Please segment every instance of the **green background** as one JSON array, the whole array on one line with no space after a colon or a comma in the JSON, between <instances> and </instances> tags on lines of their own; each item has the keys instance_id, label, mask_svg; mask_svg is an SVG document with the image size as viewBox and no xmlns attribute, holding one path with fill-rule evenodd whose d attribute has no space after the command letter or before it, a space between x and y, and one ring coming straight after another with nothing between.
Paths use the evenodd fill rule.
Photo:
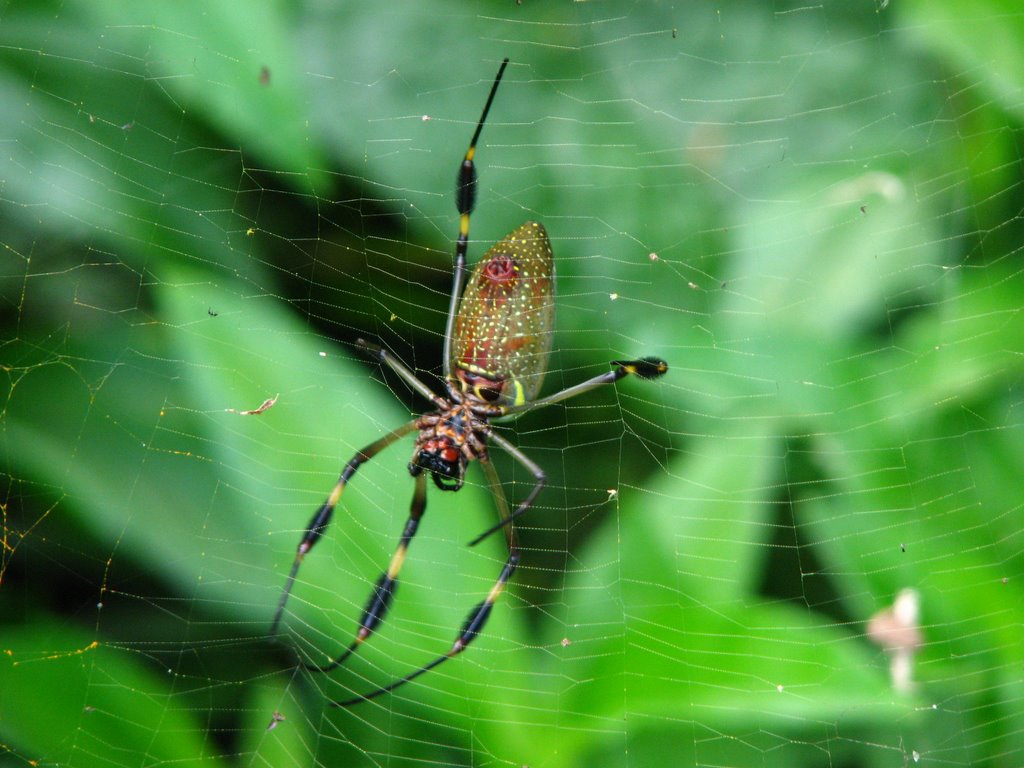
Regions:
<instances>
[{"instance_id":1,"label":"green background","mask_svg":"<svg viewBox=\"0 0 1024 768\"><path fill-rule=\"evenodd\" d=\"M126 766L178 765L841 766L942 765L1019 766L1024 758L1024 621L1021 505L1024 333L1020 201L1024 17L1015 3L992 0L792 3L124 3L9 2L0 7L0 345L3 496L0 523L0 760L5 765ZM500 428L549 473L552 482L521 527L525 561L485 632L467 653L392 696L343 712L326 704L378 686L441 653L501 568L501 537L464 547L494 516L479 473L457 494L432 494L389 621L348 667L325 677L297 669L293 650L319 661L347 644L372 583L390 555L409 506L408 439L359 472L329 533L305 563L286 616L285 643L268 642L269 622L302 528L354 451L426 407L417 395L354 349L359 336L379 341L437 386L456 225L453 176L500 58L512 59L478 152L481 186L470 259L526 219L545 222L559 269L557 331L545 394L604 371L609 360L656 353L672 367L658 382L628 380ZM910 692L894 691L884 653L866 637L867 620L907 587L920 594L922 637ZM531 478L505 456L494 457L511 497L522 498ZM277 395L276 405L258 417L238 412Z\"/></svg>"}]
</instances>

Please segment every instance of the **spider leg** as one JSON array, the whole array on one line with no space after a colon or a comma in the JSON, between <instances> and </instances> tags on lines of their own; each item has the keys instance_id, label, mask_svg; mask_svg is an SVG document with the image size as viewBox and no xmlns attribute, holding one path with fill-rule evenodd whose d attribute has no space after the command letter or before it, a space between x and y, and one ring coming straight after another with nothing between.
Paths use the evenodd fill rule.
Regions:
<instances>
[{"instance_id":1,"label":"spider leg","mask_svg":"<svg viewBox=\"0 0 1024 768\"><path fill-rule=\"evenodd\" d=\"M466 276L466 259L470 226L470 219L476 200L478 178L474 162L476 147L502 77L510 59L506 57L500 66L466 153L460 167L456 182L456 205L460 218L458 239L456 245L456 257L443 352L444 371L446 378L450 373L450 351L459 299Z\"/></svg>"},{"instance_id":2,"label":"spider leg","mask_svg":"<svg viewBox=\"0 0 1024 768\"><path fill-rule=\"evenodd\" d=\"M294 560L276 609L270 631L271 636L275 636L287 602L294 585L299 568L305 556L319 540L328 526L334 511L347 483L363 463L370 460L379 452L416 428L416 419L400 427L360 450L347 463L334 487L325 501L312 517L298 546Z\"/></svg>"},{"instance_id":3,"label":"spider leg","mask_svg":"<svg viewBox=\"0 0 1024 768\"><path fill-rule=\"evenodd\" d=\"M635 375L643 379L652 379L665 373L668 369L667 363L659 358L648 357L632 361L613 361L614 369L584 382L567 388L557 393L521 406L508 408L506 413L510 415L534 408L559 402L579 395L606 384L612 384L628 375ZM524 501L508 516L486 530L470 542L468 546L474 546L501 528L508 526L513 520L528 510L546 483L546 476L542 469L531 460L520 450L499 435L491 432L490 439L501 447L534 475L536 484Z\"/></svg>"},{"instance_id":4,"label":"spider leg","mask_svg":"<svg viewBox=\"0 0 1024 768\"><path fill-rule=\"evenodd\" d=\"M470 611L450 649L409 674L371 692L346 700L332 702L332 706L347 707L376 698L405 685L461 653L482 631L490 615L494 604L500 596L517 567L520 557L517 539L514 528L510 525L511 517L501 484L493 466L484 455L479 460L483 468L496 503L502 523L497 527L505 529L508 552L508 556L498 577L485 599Z\"/></svg>"},{"instance_id":5,"label":"spider leg","mask_svg":"<svg viewBox=\"0 0 1024 768\"><path fill-rule=\"evenodd\" d=\"M498 445L533 474L535 481L534 487L526 497L511 514L502 515L499 521L469 542L469 546L475 546L487 537L500 529L511 530L510 522L528 510L533 504L536 498L546 484L547 480L546 473L523 452L504 438L492 431L489 436L489 440Z\"/></svg>"},{"instance_id":6,"label":"spider leg","mask_svg":"<svg viewBox=\"0 0 1024 768\"><path fill-rule=\"evenodd\" d=\"M627 361L612 361L613 369L581 383L562 390L549 396L507 409L509 415L564 401L590 391L606 384L612 384L629 375L634 375L645 380L659 377L668 371L668 364L659 358L647 357L642 359Z\"/></svg>"},{"instance_id":7,"label":"spider leg","mask_svg":"<svg viewBox=\"0 0 1024 768\"><path fill-rule=\"evenodd\" d=\"M377 358L379 362L387 365L417 392L430 401L437 407L442 410L446 409L449 404L437 395L410 370L388 351L363 339L357 339L355 343L363 350Z\"/></svg>"},{"instance_id":8,"label":"spider leg","mask_svg":"<svg viewBox=\"0 0 1024 768\"><path fill-rule=\"evenodd\" d=\"M339 655L326 665L306 665L307 669L323 672L329 672L343 664L374 631L385 617L391 605L398 583L398 576L405 559L410 542L415 535L426 506L426 473L415 476L415 489L410 508L410 515L406 523L398 545L393 555L387 570L383 572L376 583L363 611L355 637L347 648Z\"/></svg>"}]
</instances>

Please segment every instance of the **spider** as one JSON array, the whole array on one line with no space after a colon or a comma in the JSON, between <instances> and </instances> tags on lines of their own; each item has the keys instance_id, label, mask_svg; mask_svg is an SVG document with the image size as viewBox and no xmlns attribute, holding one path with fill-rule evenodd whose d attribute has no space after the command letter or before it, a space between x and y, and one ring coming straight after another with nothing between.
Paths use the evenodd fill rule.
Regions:
<instances>
[{"instance_id":1,"label":"spider","mask_svg":"<svg viewBox=\"0 0 1024 768\"><path fill-rule=\"evenodd\" d=\"M474 460L482 467L497 508L499 521L470 542L471 547L499 529L505 533L508 556L489 594L471 610L448 651L410 673L368 693L331 705L345 707L378 697L408 683L464 651L483 629L493 606L516 569L521 557L513 521L530 509L546 482L545 472L523 452L491 429L490 420L563 401L632 374L650 380L667 372L667 362L654 357L612 362L612 370L544 398L534 399L540 387L551 345L554 311L554 269L550 242L542 224L528 221L493 246L466 279L470 216L475 204L477 180L474 159L477 143L509 59L501 63L457 176L456 199L460 220L452 288L444 342L444 369L447 397L440 396L386 350L359 338L355 344L396 373L436 407L362 448L349 460L323 505L314 513L300 541L271 625L271 636L275 636L302 560L325 533L344 489L359 467L405 435L417 433L409 471L415 482L409 517L388 567L376 581L349 646L327 664L307 667L325 673L342 665L376 631L392 604L401 568L426 507L427 476L442 491L459 491L468 467ZM488 444L502 448L531 473L535 485L512 512L488 453Z\"/></svg>"}]
</instances>

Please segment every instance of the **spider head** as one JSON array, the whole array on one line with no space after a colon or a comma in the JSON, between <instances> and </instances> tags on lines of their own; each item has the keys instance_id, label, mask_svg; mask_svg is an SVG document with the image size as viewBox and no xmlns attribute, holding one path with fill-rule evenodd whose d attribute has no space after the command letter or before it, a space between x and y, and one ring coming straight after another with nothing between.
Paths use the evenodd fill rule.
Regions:
<instances>
[{"instance_id":1,"label":"spider head","mask_svg":"<svg viewBox=\"0 0 1024 768\"><path fill-rule=\"evenodd\" d=\"M425 471L429 472L438 488L445 491L458 491L462 486L467 463L465 456L454 441L448 438L434 438L424 442L415 455L413 461L409 466L410 473L415 477Z\"/></svg>"}]
</instances>

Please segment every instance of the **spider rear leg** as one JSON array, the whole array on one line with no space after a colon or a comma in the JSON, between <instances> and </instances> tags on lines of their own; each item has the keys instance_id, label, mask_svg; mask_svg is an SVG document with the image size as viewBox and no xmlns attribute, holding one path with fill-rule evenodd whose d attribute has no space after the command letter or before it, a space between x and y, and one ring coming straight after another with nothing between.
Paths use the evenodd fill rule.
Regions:
<instances>
[{"instance_id":1,"label":"spider rear leg","mask_svg":"<svg viewBox=\"0 0 1024 768\"><path fill-rule=\"evenodd\" d=\"M393 431L357 452L347 463L334 487L323 504L314 514L306 528L297 548L295 557L277 606L271 626L270 633L273 638L276 634L287 602L294 586L298 571L304 558L322 536L329 524L346 485L362 464L371 459L382 450L417 427L415 420Z\"/></svg>"},{"instance_id":2,"label":"spider rear leg","mask_svg":"<svg viewBox=\"0 0 1024 768\"><path fill-rule=\"evenodd\" d=\"M375 585L363 611L355 637L347 648L339 655L326 665L306 665L307 669L322 672L330 672L344 663L373 633L385 617L392 603L398 583L398 577L406 556L410 542L415 535L426 506L426 476L421 474L415 477L416 483L409 516L397 547L386 571L382 573Z\"/></svg>"},{"instance_id":3,"label":"spider rear leg","mask_svg":"<svg viewBox=\"0 0 1024 768\"><path fill-rule=\"evenodd\" d=\"M546 485L547 477L545 472L523 452L500 435L492 432L488 438L508 453L533 475L535 483L531 491L512 513L508 514L507 503L492 465L488 462L483 466L487 469L493 496L502 500L499 512L499 521L469 542L469 546L475 546L498 530L505 530L510 549L514 548L515 538L511 524L513 520L531 508L536 498Z\"/></svg>"},{"instance_id":4,"label":"spider rear leg","mask_svg":"<svg viewBox=\"0 0 1024 768\"><path fill-rule=\"evenodd\" d=\"M479 462L484 471L503 524L498 526L505 531L508 550L508 555L499 576L486 597L469 612L454 642L449 650L413 672L369 693L343 701L331 702L334 707L346 707L376 698L410 682L464 651L481 632L490 616L493 607L517 568L520 557L515 528L509 524L511 517L501 483L493 466L486 456L481 456Z\"/></svg>"},{"instance_id":5,"label":"spider rear leg","mask_svg":"<svg viewBox=\"0 0 1024 768\"><path fill-rule=\"evenodd\" d=\"M376 698L394 690L414 680L464 651L469 645L482 631L491 613L493 606L517 567L519 559L518 551L510 553L498 578L487 597L470 612L462 626L456 639L449 650L413 672L369 693L358 696L348 700L332 702L332 706L346 707Z\"/></svg>"}]
</instances>

